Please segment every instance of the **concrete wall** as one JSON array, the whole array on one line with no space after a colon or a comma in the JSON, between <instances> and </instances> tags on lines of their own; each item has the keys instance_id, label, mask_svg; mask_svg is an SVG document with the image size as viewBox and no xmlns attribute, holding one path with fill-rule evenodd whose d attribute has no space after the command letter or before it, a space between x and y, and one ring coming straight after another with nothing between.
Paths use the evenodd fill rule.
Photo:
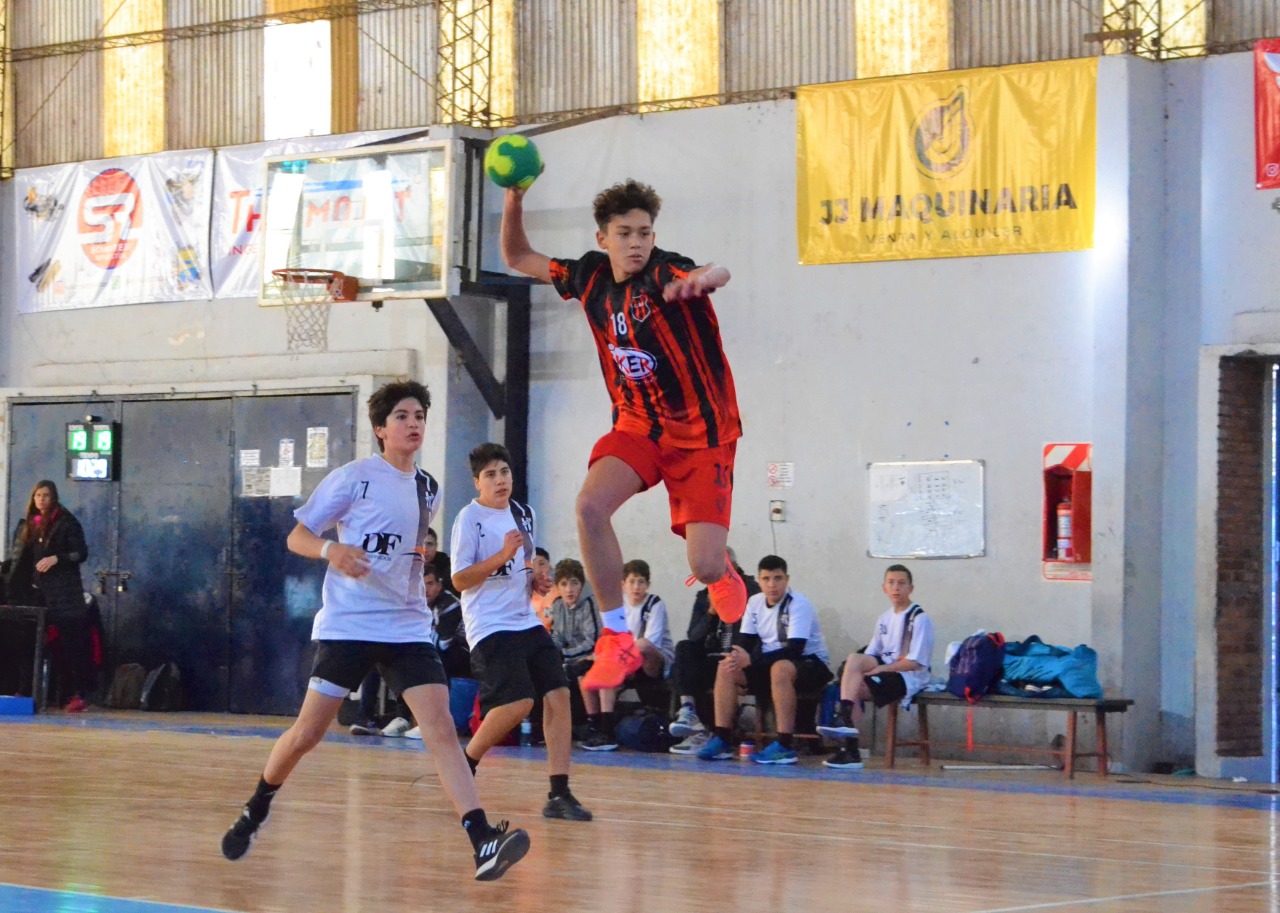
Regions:
<instances>
[{"instance_id":1,"label":"concrete wall","mask_svg":"<svg viewBox=\"0 0 1280 913\"><path fill-rule=\"evenodd\" d=\"M1196 630L1197 418L1202 260L1204 101L1204 71L1208 60L1187 58L1164 65L1167 110L1165 156L1166 185L1164 275L1164 390L1162 542L1161 690L1163 754L1184 768L1195 754L1196 681L1198 677L1195 640L1188 632ZM1216 446L1216 428L1209 438Z\"/></svg>"}]
</instances>

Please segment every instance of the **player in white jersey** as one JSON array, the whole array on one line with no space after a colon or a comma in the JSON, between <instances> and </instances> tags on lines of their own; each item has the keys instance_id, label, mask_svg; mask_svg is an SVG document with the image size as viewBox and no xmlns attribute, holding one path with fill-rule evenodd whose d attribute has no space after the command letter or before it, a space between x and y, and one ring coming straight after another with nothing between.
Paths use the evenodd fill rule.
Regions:
<instances>
[{"instance_id":1,"label":"player in white jersey","mask_svg":"<svg viewBox=\"0 0 1280 913\"><path fill-rule=\"evenodd\" d=\"M750 598L732 649L718 665L715 686L715 734L697 754L700 760L720 760L731 756L732 722L740 689L744 688L759 697L772 698L778 738L751 756L754 762L764 764L795 764L798 758L792 744L796 713L797 695L816 692L833 678L828 665L829 656L813 605L806 597L790 588L787 562L777 555L767 555L759 561L757 579L762 591Z\"/></svg>"},{"instance_id":2,"label":"player in white jersey","mask_svg":"<svg viewBox=\"0 0 1280 913\"><path fill-rule=\"evenodd\" d=\"M272 799L300 760L324 738L347 694L356 688L375 663L393 691L399 692L416 717L442 783L474 847L477 880L495 880L526 854L530 842L525 830L508 830L507 822L489 825L449 715L447 680L439 656L423 584L422 544L438 506L439 486L431 476L415 466L414 457L421 446L430 396L424 385L410 380L386 384L369 399L369 416L381 453L341 466L322 481L305 505L294 512L298 522L287 541L293 553L327 562L322 607L314 620L313 635L317 648L308 689L296 722L276 741L255 792L221 842L223 855L233 860L244 856L270 811ZM320 537L336 527L337 542Z\"/></svg>"},{"instance_id":3,"label":"player in white jersey","mask_svg":"<svg viewBox=\"0 0 1280 913\"><path fill-rule=\"evenodd\" d=\"M878 619L875 633L863 653L850 654L846 662L840 685L840 701L832 724L816 727L820 735L844 741L841 748L824 762L825 766L840 769L858 770L864 767L858 742L863 702L871 699L877 708L899 701L908 701L929 682L934 633L931 620L911 598L914 577L906 566L896 563L886 569L881 587L892 605Z\"/></svg>"},{"instance_id":4,"label":"player in white jersey","mask_svg":"<svg viewBox=\"0 0 1280 913\"><path fill-rule=\"evenodd\" d=\"M532 565L535 554L535 517L532 509L511 499L514 483L509 452L499 444L486 442L468 455L478 497L460 511L454 521L450 548L453 565L453 583L460 594L473 674L480 682L479 700L484 720L464 751L473 773L486 752L499 743L531 712L537 699L543 700L543 727L547 745L550 790L543 816L571 820L590 820L592 816L570 792L571 715L568 685L560 652L532 608L530 598L535 588L549 589L550 580L535 580Z\"/></svg>"}]
</instances>

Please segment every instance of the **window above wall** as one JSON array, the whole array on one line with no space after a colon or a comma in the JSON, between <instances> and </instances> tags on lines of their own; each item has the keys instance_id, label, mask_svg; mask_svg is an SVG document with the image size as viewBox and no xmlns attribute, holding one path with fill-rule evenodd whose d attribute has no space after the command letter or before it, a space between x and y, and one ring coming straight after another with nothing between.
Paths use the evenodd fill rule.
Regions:
<instances>
[{"instance_id":1,"label":"window above wall","mask_svg":"<svg viewBox=\"0 0 1280 913\"><path fill-rule=\"evenodd\" d=\"M309 22L269 25L263 31L263 139L268 140L328 134L332 132L332 75L331 24L327 19Z\"/></svg>"}]
</instances>

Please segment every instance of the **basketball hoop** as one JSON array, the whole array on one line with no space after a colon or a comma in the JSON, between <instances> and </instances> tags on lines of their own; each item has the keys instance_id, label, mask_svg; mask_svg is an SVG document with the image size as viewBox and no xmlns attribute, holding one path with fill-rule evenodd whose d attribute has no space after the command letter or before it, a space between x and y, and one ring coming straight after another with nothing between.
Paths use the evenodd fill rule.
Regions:
<instances>
[{"instance_id":1,"label":"basketball hoop","mask_svg":"<svg viewBox=\"0 0 1280 913\"><path fill-rule=\"evenodd\" d=\"M304 268L283 268L272 270L279 287L286 316L288 352L310 350L327 351L327 331L331 305L343 291L346 277L339 271Z\"/></svg>"}]
</instances>

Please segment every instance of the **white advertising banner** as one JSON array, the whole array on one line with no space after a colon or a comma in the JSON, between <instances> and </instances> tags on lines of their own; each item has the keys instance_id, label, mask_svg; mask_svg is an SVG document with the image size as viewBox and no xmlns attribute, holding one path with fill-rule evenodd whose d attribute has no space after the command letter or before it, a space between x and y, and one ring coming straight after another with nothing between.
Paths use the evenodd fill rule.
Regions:
<instances>
[{"instance_id":1,"label":"white advertising banner","mask_svg":"<svg viewBox=\"0 0 1280 913\"><path fill-rule=\"evenodd\" d=\"M406 135L405 130L383 130L331 136L319 136L218 149L211 222L211 269L215 297L221 298L257 298L260 292L262 269L259 259L263 189L265 181L265 158L293 153L310 153L349 148Z\"/></svg>"},{"instance_id":2,"label":"white advertising banner","mask_svg":"<svg viewBox=\"0 0 1280 913\"><path fill-rule=\"evenodd\" d=\"M139 303L210 299L213 290L207 271L209 219L213 180L213 153L209 150L194 150L19 170L15 178L19 190L13 218L18 263L17 292L18 310L22 313Z\"/></svg>"}]
</instances>

